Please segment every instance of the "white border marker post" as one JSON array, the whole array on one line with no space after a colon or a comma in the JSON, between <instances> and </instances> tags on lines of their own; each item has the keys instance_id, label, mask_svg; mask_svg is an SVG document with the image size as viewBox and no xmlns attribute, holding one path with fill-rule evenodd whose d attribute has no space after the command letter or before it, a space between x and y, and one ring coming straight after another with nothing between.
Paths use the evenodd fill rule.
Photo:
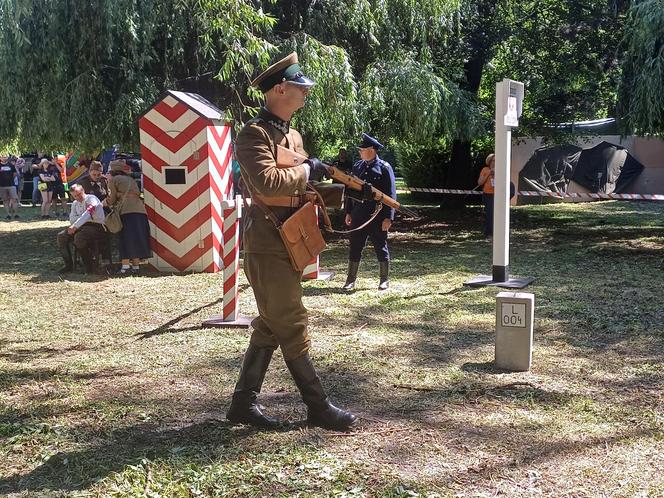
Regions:
<instances>
[{"instance_id":1,"label":"white border marker post","mask_svg":"<svg viewBox=\"0 0 664 498\"><path fill-rule=\"evenodd\" d=\"M481 286L492 285L508 288L524 288L535 279L530 277L509 279L509 224L510 190L511 140L511 129L518 126L518 119L522 112L522 106L524 95L524 83L506 79L496 84L495 139L495 158L496 166L495 171L493 257L492 277L481 276L464 283L470 286Z\"/></svg>"}]
</instances>

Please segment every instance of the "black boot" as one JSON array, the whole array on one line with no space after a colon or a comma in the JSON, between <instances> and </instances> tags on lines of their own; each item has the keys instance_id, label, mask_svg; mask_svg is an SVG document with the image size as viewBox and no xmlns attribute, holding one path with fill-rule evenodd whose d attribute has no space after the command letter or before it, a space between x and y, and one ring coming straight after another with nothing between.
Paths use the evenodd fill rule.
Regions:
<instances>
[{"instance_id":1,"label":"black boot","mask_svg":"<svg viewBox=\"0 0 664 498\"><path fill-rule=\"evenodd\" d=\"M94 273L95 269L94 261L90 250L87 246L83 248L77 248L78 253L80 256L84 266L85 274L89 275Z\"/></svg>"},{"instance_id":2,"label":"black boot","mask_svg":"<svg viewBox=\"0 0 664 498\"><path fill-rule=\"evenodd\" d=\"M355 285L355 280L356 280L359 267L359 261L357 262L353 261L349 261L348 268L348 273L346 282L343 287L344 290L353 290Z\"/></svg>"},{"instance_id":3,"label":"black boot","mask_svg":"<svg viewBox=\"0 0 664 498\"><path fill-rule=\"evenodd\" d=\"M380 282L378 288L380 290L384 290L388 289L389 285L389 261L379 261Z\"/></svg>"},{"instance_id":4,"label":"black boot","mask_svg":"<svg viewBox=\"0 0 664 498\"><path fill-rule=\"evenodd\" d=\"M250 344L245 353L239 379L235 387L231 405L225 417L232 423L242 423L265 428L275 428L279 426L279 422L275 418L269 417L262 413L260 406L256 402L257 396L261 389L263 381L274 351L272 348L259 348Z\"/></svg>"},{"instance_id":5,"label":"black boot","mask_svg":"<svg viewBox=\"0 0 664 498\"><path fill-rule=\"evenodd\" d=\"M70 236L69 237L65 230L57 235L57 242L62 258L64 262L64 266L57 272L62 273L67 273L72 272L74 268L74 264L73 257L71 252L70 243Z\"/></svg>"},{"instance_id":6,"label":"black boot","mask_svg":"<svg viewBox=\"0 0 664 498\"><path fill-rule=\"evenodd\" d=\"M308 408L308 423L325 429L343 431L348 429L357 421L356 416L349 412L336 407L330 402L324 391L319 378L308 354L308 352L296 359L285 362Z\"/></svg>"}]
</instances>

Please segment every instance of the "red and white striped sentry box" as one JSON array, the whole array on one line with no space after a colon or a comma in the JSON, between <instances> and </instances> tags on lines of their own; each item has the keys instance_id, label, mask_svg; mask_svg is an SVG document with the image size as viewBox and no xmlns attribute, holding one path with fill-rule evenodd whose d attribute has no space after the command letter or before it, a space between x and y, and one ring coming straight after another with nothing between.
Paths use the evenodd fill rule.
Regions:
<instances>
[{"instance_id":1,"label":"red and white striped sentry box","mask_svg":"<svg viewBox=\"0 0 664 498\"><path fill-rule=\"evenodd\" d=\"M168 90L139 120L140 139L145 203L150 225L153 256L149 261L152 266L161 271L219 272L223 269L222 253L223 237L222 202L233 197L231 125L225 122L222 111L198 94Z\"/></svg>"}]
</instances>

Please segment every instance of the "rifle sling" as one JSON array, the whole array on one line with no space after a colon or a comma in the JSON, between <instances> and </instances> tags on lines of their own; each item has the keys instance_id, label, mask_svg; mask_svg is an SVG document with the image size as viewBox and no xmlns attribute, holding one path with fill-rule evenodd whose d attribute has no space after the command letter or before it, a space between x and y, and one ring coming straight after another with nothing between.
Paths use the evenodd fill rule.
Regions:
<instances>
[{"instance_id":1,"label":"rifle sling","mask_svg":"<svg viewBox=\"0 0 664 498\"><path fill-rule=\"evenodd\" d=\"M354 229L346 230L337 230L333 229L327 210L326 206L322 197L316 188L311 183L307 183L307 187L312 190L316 197L316 203L321 207L320 211L323 217L324 227L325 231L338 234L348 234L363 229L374 220L382 209L382 203L376 202L376 208L369 220ZM244 183L251 196L252 202L258 206L264 213L268 219L272 222L278 231L283 223L261 199L261 195L256 195L248 183ZM246 206L246 198L245 196L245 208ZM295 208L300 206L292 206Z\"/></svg>"}]
</instances>

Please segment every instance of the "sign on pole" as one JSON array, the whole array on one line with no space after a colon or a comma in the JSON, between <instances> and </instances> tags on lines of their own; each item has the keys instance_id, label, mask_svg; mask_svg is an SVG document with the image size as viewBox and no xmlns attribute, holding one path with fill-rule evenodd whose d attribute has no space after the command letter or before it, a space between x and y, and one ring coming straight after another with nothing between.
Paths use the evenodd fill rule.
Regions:
<instances>
[{"instance_id":1,"label":"sign on pole","mask_svg":"<svg viewBox=\"0 0 664 498\"><path fill-rule=\"evenodd\" d=\"M493 260L491 277L481 275L464 283L470 286L481 286L492 285L508 288L523 288L533 281L533 277L515 278L509 278L509 223L510 189L511 139L511 128L518 126L518 119L521 115L524 95L524 87L523 83L507 79L496 84L495 139L495 162L494 193L493 197L494 207Z\"/></svg>"}]
</instances>

